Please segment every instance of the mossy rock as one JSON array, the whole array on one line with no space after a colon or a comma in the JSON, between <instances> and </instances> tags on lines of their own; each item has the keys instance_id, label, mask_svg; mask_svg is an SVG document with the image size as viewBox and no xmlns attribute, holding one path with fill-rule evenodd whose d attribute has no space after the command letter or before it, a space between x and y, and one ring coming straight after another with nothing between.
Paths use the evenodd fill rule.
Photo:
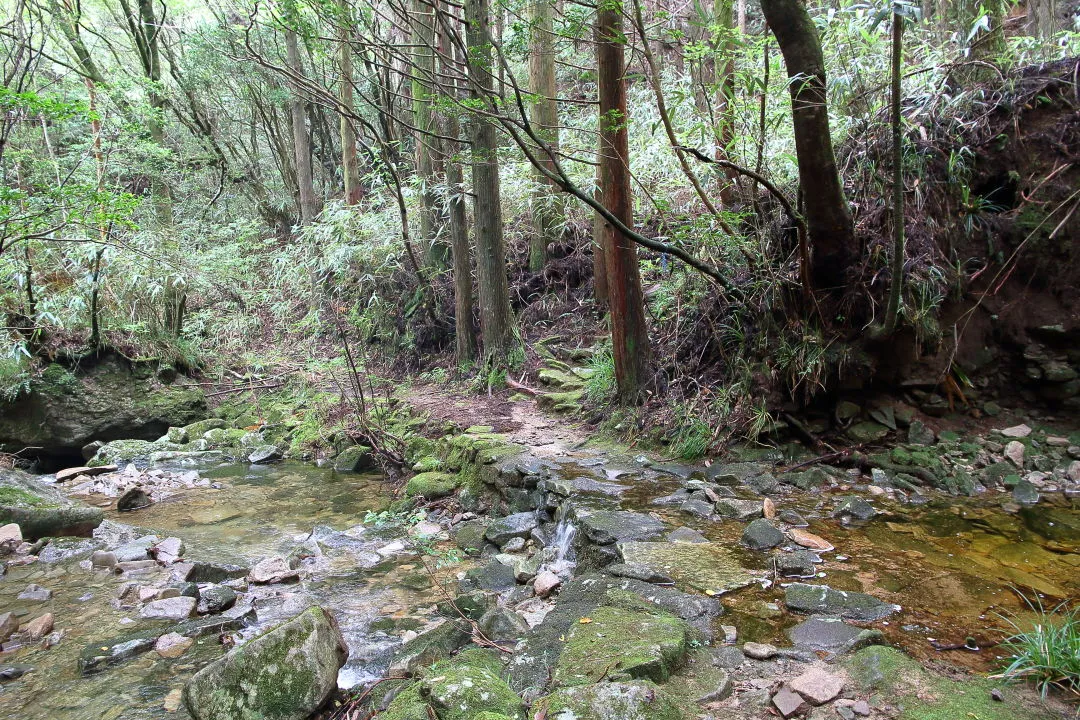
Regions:
<instances>
[{"instance_id":1,"label":"mossy rock","mask_svg":"<svg viewBox=\"0 0 1080 720\"><path fill-rule=\"evenodd\" d=\"M683 707L660 687L648 681L630 682L605 682L591 685L563 688L540 700L537 705L546 711L546 717L556 720L664 720L689 720L697 715Z\"/></svg>"},{"instance_id":2,"label":"mossy rock","mask_svg":"<svg viewBox=\"0 0 1080 720\"><path fill-rule=\"evenodd\" d=\"M438 457L431 455L421 458L413 464L412 469L414 472L421 473L437 471L442 470L442 462Z\"/></svg>"},{"instance_id":3,"label":"mossy rock","mask_svg":"<svg viewBox=\"0 0 1080 720\"><path fill-rule=\"evenodd\" d=\"M559 413L572 414L581 412L585 397L585 393L583 389L558 392L540 393L536 398L539 408L550 410Z\"/></svg>"},{"instance_id":4,"label":"mossy rock","mask_svg":"<svg viewBox=\"0 0 1080 720\"><path fill-rule=\"evenodd\" d=\"M428 711L429 705L420 695L420 683L414 683L400 691L383 712L379 713L378 718L382 720L431 720Z\"/></svg>"},{"instance_id":5,"label":"mossy rock","mask_svg":"<svg viewBox=\"0 0 1080 720\"><path fill-rule=\"evenodd\" d=\"M464 623L458 620L451 619L408 641L396 651L391 666L391 671L404 672L408 674L414 674L421 668L445 658L469 642L470 634L464 628Z\"/></svg>"},{"instance_id":6,"label":"mossy rock","mask_svg":"<svg viewBox=\"0 0 1080 720\"><path fill-rule=\"evenodd\" d=\"M335 689L338 671L347 657L347 650L339 630L327 611L316 606L229 652L225 657L203 668L192 677L185 688L184 699L187 709L195 720L302 720L320 707Z\"/></svg>"},{"instance_id":7,"label":"mossy rock","mask_svg":"<svg viewBox=\"0 0 1080 720\"><path fill-rule=\"evenodd\" d=\"M352 445L344 449L334 458L333 467L336 472L343 473L363 472L375 469L377 465L370 447L363 445Z\"/></svg>"},{"instance_id":8,"label":"mossy rock","mask_svg":"<svg viewBox=\"0 0 1080 720\"><path fill-rule=\"evenodd\" d=\"M604 679L614 680L643 679L663 682L684 662L689 648L691 631L686 622L666 612L646 613L617 607L601 606L569 630L565 647L553 672L554 682L562 687L594 683Z\"/></svg>"},{"instance_id":9,"label":"mossy rock","mask_svg":"<svg viewBox=\"0 0 1080 720\"><path fill-rule=\"evenodd\" d=\"M981 720L1039 720L1059 716L1057 710L1045 705L1034 692L1021 686L1008 687L999 681L973 677L961 680L952 680L927 671L916 661L895 648L871 646L857 652L845 663L849 673L862 693L869 693L871 705L878 706L887 704L899 708L899 720L955 720L959 718L977 718ZM1002 690L1003 701L995 701L991 695L994 688Z\"/></svg>"},{"instance_id":10,"label":"mossy rock","mask_svg":"<svg viewBox=\"0 0 1080 720\"><path fill-rule=\"evenodd\" d=\"M54 488L40 483L31 476L16 470L0 470L0 525L15 523L20 526L23 536L30 539L52 536L76 535L81 536L89 535L102 521L104 517L101 508L93 508L73 502Z\"/></svg>"},{"instance_id":11,"label":"mossy rock","mask_svg":"<svg viewBox=\"0 0 1080 720\"><path fill-rule=\"evenodd\" d=\"M514 720L525 720L525 713L522 700L501 677L502 664L492 651L471 648L453 658L439 662L426 671L421 682L420 696L432 706L440 720L473 720L477 714L485 712L508 717Z\"/></svg>"},{"instance_id":12,"label":"mossy rock","mask_svg":"<svg viewBox=\"0 0 1080 720\"><path fill-rule=\"evenodd\" d=\"M405 487L405 495L410 498L421 497L430 500L448 496L454 492L459 486L459 476L442 472L427 472L416 475L409 480Z\"/></svg>"},{"instance_id":13,"label":"mossy rock","mask_svg":"<svg viewBox=\"0 0 1080 720\"><path fill-rule=\"evenodd\" d=\"M194 439L205 437L206 433L211 430L220 429L226 427L226 422L219 418L209 418L186 425L183 429L187 431L189 438Z\"/></svg>"}]
</instances>

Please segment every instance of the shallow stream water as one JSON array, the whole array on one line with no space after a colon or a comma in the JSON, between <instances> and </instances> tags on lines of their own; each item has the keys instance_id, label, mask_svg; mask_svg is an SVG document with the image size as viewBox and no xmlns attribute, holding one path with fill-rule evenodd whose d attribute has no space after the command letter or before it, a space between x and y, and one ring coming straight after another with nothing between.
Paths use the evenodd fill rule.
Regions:
<instances>
[{"instance_id":1,"label":"shallow stream water","mask_svg":"<svg viewBox=\"0 0 1080 720\"><path fill-rule=\"evenodd\" d=\"M385 507L388 491L379 476L342 476L309 465L286 463L272 466L225 465L201 471L221 487L187 491L135 513L109 513L109 519L134 525L160 536L182 537L188 558L246 565L302 547L308 551L300 584L253 590L259 625L242 632L247 637L315 602L330 609L341 626L351 654L338 679L344 688L380 677L403 633L422 629L432 619L434 602L442 598L416 556L386 548L391 541L361 524L367 511ZM1080 508L1076 497L1050 496L1033 508L1007 513L1004 494L965 499L936 496L923 505L904 505L873 497L882 514L868 524L845 526L827 516L833 500L826 493L793 493L776 499L777 506L802 513L811 530L837 547L824 555L816 580L842 590L865 590L904 609L878 626L891 641L918 657L986 671L997 663L995 649L938 651L932 643L963 644L969 636L982 646L1001 638L1005 617L1026 610L1016 588L1033 598L1041 591L1047 604L1080 596ZM114 608L113 600L124 578L78 565L90 551L65 561L10 568L0 582L0 607L30 617L53 611L63 639L49 650L30 646L0 658L0 664L22 663L35 669L20 679L0 685L0 717L51 720L187 717L184 709L166 712L166 701L201 666L226 652L216 635L199 638L194 648L176 660L163 659L152 651L90 677L81 677L76 662L83 647L143 626L136 612ZM688 526L723 544L764 581L721 598L730 612L719 621L738 628L738 639L788 644L784 631L804 618L783 611L783 580L770 576L768 555L738 546L744 523L707 521L650 502L682 485L677 475L591 450L553 452L560 477L575 478L585 493L624 509L656 514L672 527ZM53 589L53 599L45 603L29 603L15 598L31 582ZM461 564L438 572L448 582L469 565Z\"/></svg>"}]
</instances>

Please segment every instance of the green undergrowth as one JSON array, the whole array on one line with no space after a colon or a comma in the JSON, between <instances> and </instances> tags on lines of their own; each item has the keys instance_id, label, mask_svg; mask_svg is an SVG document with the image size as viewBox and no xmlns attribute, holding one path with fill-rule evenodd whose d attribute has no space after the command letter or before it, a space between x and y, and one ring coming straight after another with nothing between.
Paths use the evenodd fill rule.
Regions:
<instances>
[{"instance_id":1,"label":"green undergrowth","mask_svg":"<svg viewBox=\"0 0 1080 720\"><path fill-rule=\"evenodd\" d=\"M1003 616L1015 632L1000 646L1009 656L1007 665L998 677L1012 680L1032 682L1044 698L1053 689L1071 696L1074 701L1080 702L1080 607L1068 608L1066 603L1046 611L1038 599L1034 601L1024 597L1034 616L1025 620L1018 616Z\"/></svg>"}]
</instances>

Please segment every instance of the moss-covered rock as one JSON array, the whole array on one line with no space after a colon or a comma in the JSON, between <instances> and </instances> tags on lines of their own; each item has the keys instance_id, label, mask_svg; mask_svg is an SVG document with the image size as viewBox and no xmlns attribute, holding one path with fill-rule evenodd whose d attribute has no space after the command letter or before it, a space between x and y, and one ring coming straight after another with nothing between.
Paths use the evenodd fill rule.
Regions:
<instances>
[{"instance_id":1,"label":"moss-covered rock","mask_svg":"<svg viewBox=\"0 0 1080 720\"><path fill-rule=\"evenodd\" d=\"M690 628L683 620L664 612L648 613L616 607L605 606L598 608L571 629L553 675L556 685L570 686L597 682L601 680L647 679L663 683L685 660L690 642Z\"/></svg>"},{"instance_id":2,"label":"moss-covered rock","mask_svg":"<svg viewBox=\"0 0 1080 720\"><path fill-rule=\"evenodd\" d=\"M42 484L29 475L20 471L0 469L0 525L11 523L18 524L24 537L30 539L52 536L73 535L88 535L103 521L102 509L89 507L74 502L52 487Z\"/></svg>"},{"instance_id":3,"label":"moss-covered rock","mask_svg":"<svg viewBox=\"0 0 1080 720\"><path fill-rule=\"evenodd\" d=\"M537 704L546 710L546 717L552 720L688 720L695 716L682 707L661 688L648 681L631 682L606 682L593 685L563 688L540 700Z\"/></svg>"},{"instance_id":4,"label":"moss-covered rock","mask_svg":"<svg viewBox=\"0 0 1080 720\"><path fill-rule=\"evenodd\" d=\"M204 437L206 433L212 430L225 428L226 424L225 421L219 418L208 418L188 424L183 429L187 432L190 439L193 440Z\"/></svg>"},{"instance_id":5,"label":"moss-covered rock","mask_svg":"<svg viewBox=\"0 0 1080 720\"><path fill-rule=\"evenodd\" d=\"M405 494L409 498L420 497L430 500L447 496L451 494L458 488L459 482L458 475L441 472L428 472L415 475L406 483Z\"/></svg>"},{"instance_id":6,"label":"moss-covered rock","mask_svg":"<svg viewBox=\"0 0 1080 720\"><path fill-rule=\"evenodd\" d=\"M480 713L493 713L517 720L524 720L525 714L522 700L501 677L502 665L492 651L470 648L454 658L437 663L426 672L421 682L420 696L432 706L440 720L472 720Z\"/></svg>"},{"instance_id":7,"label":"moss-covered rock","mask_svg":"<svg viewBox=\"0 0 1080 720\"><path fill-rule=\"evenodd\" d=\"M470 634L460 620L450 619L432 629L413 638L400 647L395 654L390 669L394 672L413 674L422 668L447 657L453 652L465 645L469 640Z\"/></svg>"},{"instance_id":8,"label":"moss-covered rock","mask_svg":"<svg viewBox=\"0 0 1080 720\"><path fill-rule=\"evenodd\" d=\"M167 442L129 439L130 440L118 440L107 443L98 449L97 453L86 463L91 467L117 464L150 457L155 452L174 450L186 446L173 445Z\"/></svg>"},{"instance_id":9,"label":"moss-covered rock","mask_svg":"<svg viewBox=\"0 0 1080 720\"><path fill-rule=\"evenodd\" d=\"M926 670L916 661L896 649L882 646L871 646L856 653L845 664L860 693L869 693L871 705L882 706L886 704L898 708L900 720L954 720L958 718L977 718L981 720L1034 720L1060 716L1056 710L1044 704L1035 693L1020 686L1009 688L996 681L974 677L962 680L952 680ZM996 701L990 693L995 687L1002 690L1002 701Z\"/></svg>"},{"instance_id":10,"label":"moss-covered rock","mask_svg":"<svg viewBox=\"0 0 1080 720\"><path fill-rule=\"evenodd\" d=\"M383 712L377 716L382 720L431 720L428 711L429 705L420 695L420 683L414 683L399 692Z\"/></svg>"},{"instance_id":11,"label":"moss-covered rock","mask_svg":"<svg viewBox=\"0 0 1080 720\"><path fill-rule=\"evenodd\" d=\"M421 458L414 463L412 467L412 471L419 473L437 471L442 469L442 461L437 457L428 455Z\"/></svg>"},{"instance_id":12,"label":"moss-covered rock","mask_svg":"<svg viewBox=\"0 0 1080 720\"><path fill-rule=\"evenodd\" d=\"M9 403L0 403L0 447L35 447L48 454L77 453L90 441L124 437L152 440L163 435L170 426L181 426L207 413L204 394L196 387L161 383L152 364L131 362L119 356L109 354L92 360L86 358L77 374L58 364L49 365L40 376L31 382L30 392Z\"/></svg>"},{"instance_id":13,"label":"moss-covered rock","mask_svg":"<svg viewBox=\"0 0 1080 720\"><path fill-rule=\"evenodd\" d=\"M323 704L336 687L337 672L347 657L347 650L339 630L327 611L316 607L231 651L223 658L205 667L193 676L185 688L184 698L187 709L196 720L303 720Z\"/></svg>"},{"instance_id":14,"label":"moss-covered rock","mask_svg":"<svg viewBox=\"0 0 1080 720\"><path fill-rule=\"evenodd\" d=\"M363 472L376 469L377 465L370 447L362 445L354 445L347 447L334 458L333 466L335 471L340 473Z\"/></svg>"}]
</instances>

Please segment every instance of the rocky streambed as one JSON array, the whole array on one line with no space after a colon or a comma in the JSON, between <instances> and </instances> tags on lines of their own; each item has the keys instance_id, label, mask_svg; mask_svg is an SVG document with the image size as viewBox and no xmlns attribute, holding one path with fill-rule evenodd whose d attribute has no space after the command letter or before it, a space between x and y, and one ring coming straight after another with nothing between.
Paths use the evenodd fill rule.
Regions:
<instances>
[{"instance_id":1,"label":"rocky streambed","mask_svg":"<svg viewBox=\"0 0 1080 720\"><path fill-rule=\"evenodd\" d=\"M0 506L51 509L61 516L101 522L90 538L8 540L0 596L5 611L0 703L25 718L303 717L329 699L324 715L407 719L791 717L914 717L1043 718L1069 714L1061 703L1044 704L1021 687L941 671L946 665L984 672L997 665L1005 614L1024 612L1017 589L1050 604L1080 592L1080 519L1069 438L1042 430L992 434L981 440L918 438L889 461L922 451L945 467L970 467L964 484L975 496L957 497L926 484L923 472L862 471L805 463L808 457L748 451L740 462L693 467L590 448L517 446L484 427L416 446L416 473L393 506L382 478L293 463L237 464L199 451L167 449L130 467L121 445L99 449L99 464L115 458L117 466L63 474L61 483L42 489L24 476L4 474ZM134 490L145 495L130 513L115 510ZM67 505L68 493L86 505Z\"/></svg>"}]
</instances>

